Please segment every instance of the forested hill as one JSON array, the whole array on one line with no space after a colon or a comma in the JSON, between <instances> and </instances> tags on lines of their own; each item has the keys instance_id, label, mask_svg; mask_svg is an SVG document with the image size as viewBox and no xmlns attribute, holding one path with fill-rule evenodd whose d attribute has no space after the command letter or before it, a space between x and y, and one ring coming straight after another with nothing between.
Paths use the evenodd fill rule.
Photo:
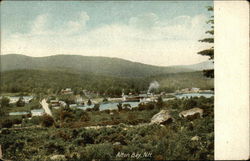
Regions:
<instances>
[{"instance_id":1,"label":"forested hill","mask_svg":"<svg viewBox=\"0 0 250 161\"><path fill-rule=\"evenodd\" d=\"M2 92L12 93L21 92L38 93L52 91L50 92L56 93L62 89L71 87L76 93L83 89L87 89L88 91L92 91L97 92L101 94L105 93L111 96L120 96L123 89L126 91L135 92L146 91L151 81L158 81L160 85L160 90L167 92L173 92L178 89L196 87L204 89L208 89L213 88L213 79L208 79L203 76L202 72L192 72L180 73L164 74L156 76L146 77L123 78L121 77L104 76L81 72L82 73L70 72L66 71L34 70L28 70L25 69L21 70L16 70L1 72L1 80L0 84Z\"/></svg>"},{"instance_id":2,"label":"forested hill","mask_svg":"<svg viewBox=\"0 0 250 161\"><path fill-rule=\"evenodd\" d=\"M20 69L43 70L65 70L69 71L89 73L109 76L124 77L142 77L162 74L184 72L190 72L195 70L187 67L179 66L162 67L149 65L144 64L125 60L116 58L100 57L83 56L75 55L60 55L44 57L31 57L22 55L14 54L7 55L1 55L1 71L7 71Z\"/></svg>"}]
</instances>

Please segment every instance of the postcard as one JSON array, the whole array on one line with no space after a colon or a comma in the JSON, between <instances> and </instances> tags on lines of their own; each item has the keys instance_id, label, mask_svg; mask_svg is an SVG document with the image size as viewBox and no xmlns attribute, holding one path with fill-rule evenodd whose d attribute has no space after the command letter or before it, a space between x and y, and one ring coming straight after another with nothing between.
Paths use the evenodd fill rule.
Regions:
<instances>
[{"instance_id":1,"label":"postcard","mask_svg":"<svg viewBox=\"0 0 250 161\"><path fill-rule=\"evenodd\" d=\"M241 37L249 33L245 13L249 7L247 2L179 1L2 1L1 6L1 85L0 108L0 159L5 160L147 160L203 160L226 159L247 159L249 155L249 126L249 108L249 85L247 81L249 74L247 48L250 41ZM223 29L232 20L228 18L232 13L235 26L241 26L246 28L226 37L222 35L229 32L229 28ZM229 66L245 69L233 77L229 73ZM240 49L239 56L232 61L223 52L229 54ZM241 102L233 110L231 105L236 105L236 99ZM230 13L228 6L237 9ZM234 51L229 48L235 45L239 45ZM228 84L239 83L240 87ZM241 94L241 98L236 97Z\"/></svg>"}]
</instances>

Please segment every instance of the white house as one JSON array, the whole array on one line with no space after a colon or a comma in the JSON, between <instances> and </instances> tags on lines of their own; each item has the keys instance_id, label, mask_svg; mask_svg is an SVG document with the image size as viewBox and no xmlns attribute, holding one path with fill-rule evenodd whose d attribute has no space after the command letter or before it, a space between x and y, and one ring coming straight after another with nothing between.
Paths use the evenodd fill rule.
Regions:
<instances>
[{"instance_id":1,"label":"white house","mask_svg":"<svg viewBox=\"0 0 250 161\"><path fill-rule=\"evenodd\" d=\"M199 92L200 90L200 88L196 88L195 87L191 88L191 91L194 92Z\"/></svg>"},{"instance_id":2,"label":"white house","mask_svg":"<svg viewBox=\"0 0 250 161\"><path fill-rule=\"evenodd\" d=\"M67 106L66 102L62 101L59 101L60 106L62 107L66 107Z\"/></svg>"},{"instance_id":3,"label":"white house","mask_svg":"<svg viewBox=\"0 0 250 161\"><path fill-rule=\"evenodd\" d=\"M8 97L10 101L9 103L12 104L16 103L19 99L19 97Z\"/></svg>"},{"instance_id":4,"label":"white house","mask_svg":"<svg viewBox=\"0 0 250 161\"><path fill-rule=\"evenodd\" d=\"M62 89L61 92L63 94L73 94L73 90L72 92L71 88L65 88L67 89Z\"/></svg>"},{"instance_id":5,"label":"white house","mask_svg":"<svg viewBox=\"0 0 250 161\"><path fill-rule=\"evenodd\" d=\"M41 116L45 114L45 113L44 109L33 109L35 110L31 110L32 117L35 116Z\"/></svg>"},{"instance_id":6,"label":"white house","mask_svg":"<svg viewBox=\"0 0 250 161\"><path fill-rule=\"evenodd\" d=\"M24 115L28 115L30 113L28 112L10 112L9 115L11 116Z\"/></svg>"},{"instance_id":7,"label":"white house","mask_svg":"<svg viewBox=\"0 0 250 161\"><path fill-rule=\"evenodd\" d=\"M77 104L70 104L69 107L77 107Z\"/></svg>"},{"instance_id":8,"label":"white house","mask_svg":"<svg viewBox=\"0 0 250 161\"><path fill-rule=\"evenodd\" d=\"M83 98L81 96L77 95L75 98L75 100L76 104L80 104L84 103Z\"/></svg>"}]
</instances>

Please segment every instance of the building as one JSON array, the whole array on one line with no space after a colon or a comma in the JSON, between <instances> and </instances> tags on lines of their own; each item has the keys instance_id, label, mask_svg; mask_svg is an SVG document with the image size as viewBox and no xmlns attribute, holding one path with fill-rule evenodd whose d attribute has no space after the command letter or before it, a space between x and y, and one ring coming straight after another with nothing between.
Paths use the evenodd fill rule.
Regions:
<instances>
[{"instance_id":1,"label":"building","mask_svg":"<svg viewBox=\"0 0 250 161\"><path fill-rule=\"evenodd\" d=\"M29 103L30 103L30 101L35 97L31 96L23 96L23 99L26 104Z\"/></svg>"},{"instance_id":2,"label":"building","mask_svg":"<svg viewBox=\"0 0 250 161\"><path fill-rule=\"evenodd\" d=\"M129 95L131 96L126 95L122 95L124 96L122 97L124 102L140 102L140 100L146 98L143 96L137 96Z\"/></svg>"},{"instance_id":3,"label":"building","mask_svg":"<svg viewBox=\"0 0 250 161\"><path fill-rule=\"evenodd\" d=\"M50 100L51 107L60 106L59 100Z\"/></svg>"},{"instance_id":4,"label":"building","mask_svg":"<svg viewBox=\"0 0 250 161\"><path fill-rule=\"evenodd\" d=\"M63 94L73 94L73 90L72 92L71 88L65 88L67 89L62 89L61 92Z\"/></svg>"},{"instance_id":5,"label":"building","mask_svg":"<svg viewBox=\"0 0 250 161\"><path fill-rule=\"evenodd\" d=\"M11 104L15 104L19 99L19 97L8 97L10 101L9 103Z\"/></svg>"},{"instance_id":6,"label":"building","mask_svg":"<svg viewBox=\"0 0 250 161\"><path fill-rule=\"evenodd\" d=\"M70 104L69 106L70 108L75 107L77 107L77 104Z\"/></svg>"},{"instance_id":7,"label":"building","mask_svg":"<svg viewBox=\"0 0 250 161\"><path fill-rule=\"evenodd\" d=\"M75 98L75 103L78 104L84 104L83 98L81 96L77 95Z\"/></svg>"},{"instance_id":8,"label":"building","mask_svg":"<svg viewBox=\"0 0 250 161\"><path fill-rule=\"evenodd\" d=\"M33 109L35 110L31 110L31 113L32 117L35 116L41 116L45 114L45 113L44 109Z\"/></svg>"},{"instance_id":9,"label":"building","mask_svg":"<svg viewBox=\"0 0 250 161\"><path fill-rule=\"evenodd\" d=\"M62 107L66 107L67 106L66 102L62 101L59 101L60 106Z\"/></svg>"},{"instance_id":10,"label":"building","mask_svg":"<svg viewBox=\"0 0 250 161\"><path fill-rule=\"evenodd\" d=\"M25 115L31 114L28 112L10 112L9 115L12 116Z\"/></svg>"},{"instance_id":11,"label":"building","mask_svg":"<svg viewBox=\"0 0 250 161\"><path fill-rule=\"evenodd\" d=\"M192 89L191 87L191 92L199 92L200 90L200 88L197 88L193 87Z\"/></svg>"},{"instance_id":12,"label":"building","mask_svg":"<svg viewBox=\"0 0 250 161\"><path fill-rule=\"evenodd\" d=\"M30 103L30 101L35 97L31 96L21 96L23 97L15 96L10 96L12 97L8 97L10 101L10 104L14 104L17 103L17 102L21 97L22 99L26 104Z\"/></svg>"}]
</instances>

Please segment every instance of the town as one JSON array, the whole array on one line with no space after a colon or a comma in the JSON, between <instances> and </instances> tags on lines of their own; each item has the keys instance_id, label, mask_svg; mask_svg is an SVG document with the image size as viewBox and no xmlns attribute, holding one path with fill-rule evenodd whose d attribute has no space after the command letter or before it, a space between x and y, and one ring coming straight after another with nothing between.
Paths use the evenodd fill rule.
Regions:
<instances>
[{"instance_id":1,"label":"town","mask_svg":"<svg viewBox=\"0 0 250 161\"><path fill-rule=\"evenodd\" d=\"M131 109L134 107L138 107L139 104L146 104L150 102L157 102L160 97L164 101L171 100L175 98L181 98L185 97L200 96L210 97L214 94L212 90L202 90L198 88L192 87L194 88L187 88L179 90L174 93L167 93L163 92L155 94L148 91L144 91L146 92L136 95L132 93L128 93L128 96L122 93L121 97L117 98L112 98L108 97L102 98L98 97L98 95L94 93L90 93L89 91L85 90L82 91L83 95L75 95L71 88L62 89L59 95L52 95L44 98L45 102L39 99L40 107L42 108L35 108L30 111L26 111L10 112L9 115L11 116L20 115L37 116L41 116L45 114L51 115L51 109L58 109L62 107L76 108L84 110L89 110L93 108L98 106L99 110L117 110L119 105L120 104L124 104L127 108ZM3 96L9 99L9 104L19 104L16 106L24 106L30 103L37 96ZM0 99L4 98L1 95Z\"/></svg>"}]
</instances>

